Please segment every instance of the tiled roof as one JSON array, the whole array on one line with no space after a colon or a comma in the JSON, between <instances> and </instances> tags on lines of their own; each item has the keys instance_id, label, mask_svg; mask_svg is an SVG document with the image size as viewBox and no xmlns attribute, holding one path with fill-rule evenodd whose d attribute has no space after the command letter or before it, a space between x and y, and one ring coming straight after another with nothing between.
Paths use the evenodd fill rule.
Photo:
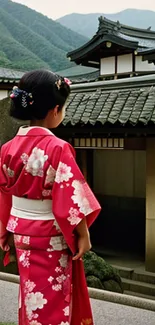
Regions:
<instances>
[{"instance_id":1,"label":"tiled roof","mask_svg":"<svg viewBox=\"0 0 155 325\"><path fill-rule=\"evenodd\" d=\"M57 72L57 74L70 78L73 83L83 82L94 81L99 78L99 70L94 68L87 67L81 66L74 66L76 67L71 67L71 68L60 71ZM0 83L18 83L21 77L22 77L25 72L22 71L9 69L0 67Z\"/></svg>"},{"instance_id":2,"label":"tiled roof","mask_svg":"<svg viewBox=\"0 0 155 325\"><path fill-rule=\"evenodd\" d=\"M100 73L99 69L77 65L75 65L75 66L61 71L55 72L58 74L64 77L68 77L72 82L72 83L76 83L85 82L94 81L98 79L100 74Z\"/></svg>"},{"instance_id":3,"label":"tiled roof","mask_svg":"<svg viewBox=\"0 0 155 325\"><path fill-rule=\"evenodd\" d=\"M93 68L91 67L87 67L79 65L74 65L76 66L73 66L67 69L63 70L61 70L57 72L56 73L64 77L70 77L70 78L75 76L79 76L87 74L92 74L90 73L98 72L98 69Z\"/></svg>"},{"instance_id":4,"label":"tiled roof","mask_svg":"<svg viewBox=\"0 0 155 325\"><path fill-rule=\"evenodd\" d=\"M71 61L75 61L77 64L81 64L83 62L88 59L88 53L92 58L93 53L97 53L98 49L104 49L103 56L113 56L112 47L107 50L112 54L106 55L107 49L103 46L108 41L119 46L123 49L124 48L135 50L138 52L136 53L142 55L141 49L147 50L147 54L152 53L154 56L152 59L153 63L155 60L155 32L149 29L141 29L128 26L122 24L118 21L114 22L104 17L99 17L99 27L97 33L85 44L79 48L75 50L68 53L66 57L70 57Z\"/></svg>"},{"instance_id":5,"label":"tiled roof","mask_svg":"<svg viewBox=\"0 0 155 325\"><path fill-rule=\"evenodd\" d=\"M99 79L99 76L100 74L98 69L97 71L90 73L76 76L76 75L70 78L70 79L74 85L76 83L90 82L95 81Z\"/></svg>"},{"instance_id":6,"label":"tiled roof","mask_svg":"<svg viewBox=\"0 0 155 325\"><path fill-rule=\"evenodd\" d=\"M0 67L0 83L5 83L18 82L23 75L25 73L22 71L16 70L5 68Z\"/></svg>"},{"instance_id":7,"label":"tiled roof","mask_svg":"<svg viewBox=\"0 0 155 325\"><path fill-rule=\"evenodd\" d=\"M151 76L139 77L125 79L121 80L107 81L72 86L72 90L67 108L66 118L63 122L64 125L68 124L75 125L79 123L85 124L89 123L94 125L99 121L103 126L107 123L114 124L118 122L122 125L129 123L133 125L140 123L145 125L151 122L155 123L155 75Z\"/></svg>"}]
</instances>

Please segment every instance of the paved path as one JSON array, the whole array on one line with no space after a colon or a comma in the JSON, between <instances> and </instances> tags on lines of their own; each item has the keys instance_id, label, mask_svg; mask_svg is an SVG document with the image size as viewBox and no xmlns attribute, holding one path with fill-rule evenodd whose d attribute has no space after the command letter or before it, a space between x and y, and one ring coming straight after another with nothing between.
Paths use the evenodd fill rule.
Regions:
<instances>
[{"instance_id":1,"label":"paved path","mask_svg":"<svg viewBox=\"0 0 155 325\"><path fill-rule=\"evenodd\" d=\"M95 325L155 325L155 312L140 309L107 302L91 299L95 321ZM17 322L17 308L18 290L18 286L19 285L3 281L0 281L0 322Z\"/></svg>"}]
</instances>

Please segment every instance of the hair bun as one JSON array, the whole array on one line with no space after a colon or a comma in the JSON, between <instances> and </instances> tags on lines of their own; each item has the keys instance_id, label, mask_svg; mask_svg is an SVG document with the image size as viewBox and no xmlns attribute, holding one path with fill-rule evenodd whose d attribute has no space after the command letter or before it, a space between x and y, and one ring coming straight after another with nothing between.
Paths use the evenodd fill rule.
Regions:
<instances>
[{"instance_id":1,"label":"hair bun","mask_svg":"<svg viewBox=\"0 0 155 325\"><path fill-rule=\"evenodd\" d=\"M11 116L20 120L40 120L45 119L49 111L54 109L57 105L60 112L62 109L70 93L70 88L68 82L66 82L64 78L56 74L51 71L41 69L39 70L33 70L25 73L19 82L18 87L14 87L10 96L11 98L10 114Z\"/></svg>"}]
</instances>

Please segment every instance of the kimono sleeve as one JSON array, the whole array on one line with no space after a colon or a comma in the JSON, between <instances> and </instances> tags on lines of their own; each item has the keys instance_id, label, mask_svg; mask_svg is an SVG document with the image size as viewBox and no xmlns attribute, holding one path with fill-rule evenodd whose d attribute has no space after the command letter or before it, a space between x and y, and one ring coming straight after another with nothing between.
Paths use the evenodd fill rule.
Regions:
<instances>
[{"instance_id":1,"label":"kimono sleeve","mask_svg":"<svg viewBox=\"0 0 155 325\"><path fill-rule=\"evenodd\" d=\"M1 167L1 157L0 160L0 248L5 251L8 251L10 248L8 244L9 233L6 228L9 217L12 204L12 197L9 193L5 193L2 188L1 183L4 183L3 173Z\"/></svg>"},{"instance_id":2,"label":"kimono sleeve","mask_svg":"<svg viewBox=\"0 0 155 325\"><path fill-rule=\"evenodd\" d=\"M75 249L75 245L73 246L74 228L80 223L83 218L87 218L86 219L87 224L89 228L100 212L101 208L98 202L93 193L88 185L75 160L75 153L73 148L67 143L65 143L62 149L58 166L56 172L55 182L54 183L52 193L52 207L53 213L68 244L73 252Z\"/></svg>"},{"instance_id":3,"label":"kimono sleeve","mask_svg":"<svg viewBox=\"0 0 155 325\"><path fill-rule=\"evenodd\" d=\"M8 251L10 248L8 244L9 234L9 233L6 228L8 220L9 219L12 202L12 198L11 195L4 193L0 190L0 248L5 251Z\"/></svg>"}]
</instances>

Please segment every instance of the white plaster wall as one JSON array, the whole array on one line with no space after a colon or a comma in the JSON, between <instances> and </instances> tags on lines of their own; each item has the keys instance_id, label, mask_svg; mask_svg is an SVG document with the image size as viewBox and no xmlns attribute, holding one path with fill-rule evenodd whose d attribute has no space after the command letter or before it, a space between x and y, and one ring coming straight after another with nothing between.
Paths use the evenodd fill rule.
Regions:
<instances>
[{"instance_id":1,"label":"white plaster wall","mask_svg":"<svg viewBox=\"0 0 155 325\"><path fill-rule=\"evenodd\" d=\"M139 71L147 71L145 72L150 71L154 71L155 69L155 65L152 63L148 63L148 61L142 61L142 56L136 56L135 66L135 70L138 72Z\"/></svg>"},{"instance_id":2,"label":"white plaster wall","mask_svg":"<svg viewBox=\"0 0 155 325\"><path fill-rule=\"evenodd\" d=\"M0 100L4 99L4 98L8 97L8 90L0 90Z\"/></svg>"},{"instance_id":3,"label":"white plaster wall","mask_svg":"<svg viewBox=\"0 0 155 325\"><path fill-rule=\"evenodd\" d=\"M100 75L106 75L115 74L115 57L109 57L107 58L102 58L100 64Z\"/></svg>"},{"instance_id":4,"label":"white plaster wall","mask_svg":"<svg viewBox=\"0 0 155 325\"><path fill-rule=\"evenodd\" d=\"M117 57L117 73L133 72L132 71L132 54L124 54L126 55L121 55Z\"/></svg>"}]
</instances>

